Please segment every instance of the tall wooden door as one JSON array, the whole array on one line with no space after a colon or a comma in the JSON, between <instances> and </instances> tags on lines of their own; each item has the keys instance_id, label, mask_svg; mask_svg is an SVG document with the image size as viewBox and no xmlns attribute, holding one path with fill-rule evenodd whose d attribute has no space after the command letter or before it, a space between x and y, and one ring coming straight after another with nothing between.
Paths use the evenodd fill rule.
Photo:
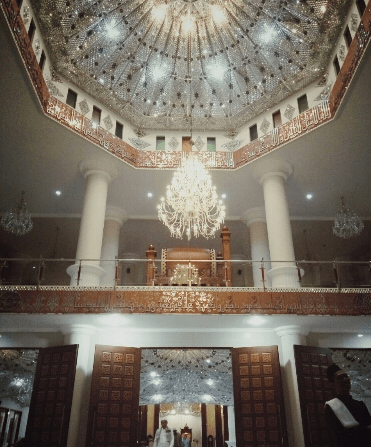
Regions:
<instances>
[{"instance_id":1,"label":"tall wooden door","mask_svg":"<svg viewBox=\"0 0 371 447\"><path fill-rule=\"evenodd\" d=\"M294 345L295 357L300 403L305 442L306 447L328 447L331 445L330 430L327 426L325 415L325 402L335 397L335 393L327 379L327 369L329 365L333 363L331 357L331 349Z\"/></svg>"},{"instance_id":2,"label":"tall wooden door","mask_svg":"<svg viewBox=\"0 0 371 447\"><path fill-rule=\"evenodd\" d=\"M237 447L260 447L267 444L271 447L288 446L287 434L280 369L278 350L277 346L266 347L232 348L233 385L234 391L236 434Z\"/></svg>"},{"instance_id":3,"label":"tall wooden door","mask_svg":"<svg viewBox=\"0 0 371 447\"><path fill-rule=\"evenodd\" d=\"M26 432L26 445L30 447L65 447L67 443L68 432L70 417L77 360L78 345L72 345L68 346L64 346L40 349L38 359L31 401Z\"/></svg>"},{"instance_id":4,"label":"tall wooden door","mask_svg":"<svg viewBox=\"0 0 371 447\"><path fill-rule=\"evenodd\" d=\"M96 345L89 410L86 447L132 447L137 445L139 401L141 350L137 348L117 347Z\"/></svg>"}]
</instances>

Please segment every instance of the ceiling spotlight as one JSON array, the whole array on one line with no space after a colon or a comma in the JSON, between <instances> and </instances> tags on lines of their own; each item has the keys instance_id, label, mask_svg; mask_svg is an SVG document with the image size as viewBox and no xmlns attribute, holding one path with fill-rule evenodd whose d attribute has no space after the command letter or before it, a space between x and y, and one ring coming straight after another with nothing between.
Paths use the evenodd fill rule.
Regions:
<instances>
[{"instance_id":1,"label":"ceiling spotlight","mask_svg":"<svg viewBox=\"0 0 371 447\"><path fill-rule=\"evenodd\" d=\"M212 399L210 395L206 394L202 396L202 399L206 401L210 401Z\"/></svg>"},{"instance_id":2,"label":"ceiling spotlight","mask_svg":"<svg viewBox=\"0 0 371 447\"><path fill-rule=\"evenodd\" d=\"M153 195L150 191L147 195L148 197L152 197Z\"/></svg>"},{"instance_id":3,"label":"ceiling spotlight","mask_svg":"<svg viewBox=\"0 0 371 447\"><path fill-rule=\"evenodd\" d=\"M308 199L309 200L313 198L313 194L309 193L306 195L307 200Z\"/></svg>"},{"instance_id":4,"label":"ceiling spotlight","mask_svg":"<svg viewBox=\"0 0 371 447\"><path fill-rule=\"evenodd\" d=\"M156 385L159 385L160 383L160 381L159 380L155 380L153 383Z\"/></svg>"},{"instance_id":5,"label":"ceiling spotlight","mask_svg":"<svg viewBox=\"0 0 371 447\"><path fill-rule=\"evenodd\" d=\"M358 337L363 337L363 334L358 334Z\"/></svg>"},{"instance_id":6,"label":"ceiling spotlight","mask_svg":"<svg viewBox=\"0 0 371 447\"><path fill-rule=\"evenodd\" d=\"M150 374L151 377L156 377L157 375L158 374L154 371L153 370Z\"/></svg>"},{"instance_id":7,"label":"ceiling spotlight","mask_svg":"<svg viewBox=\"0 0 371 447\"><path fill-rule=\"evenodd\" d=\"M225 199L226 198L226 194L222 194L221 197L221 198Z\"/></svg>"},{"instance_id":8,"label":"ceiling spotlight","mask_svg":"<svg viewBox=\"0 0 371 447\"><path fill-rule=\"evenodd\" d=\"M213 379L212 381L211 379L207 381L207 384L211 386L212 384L213 386Z\"/></svg>"},{"instance_id":9,"label":"ceiling spotlight","mask_svg":"<svg viewBox=\"0 0 371 447\"><path fill-rule=\"evenodd\" d=\"M161 401L162 399L162 395L153 395L153 398L152 399L156 401Z\"/></svg>"},{"instance_id":10,"label":"ceiling spotlight","mask_svg":"<svg viewBox=\"0 0 371 447\"><path fill-rule=\"evenodd\" d=\"M157 80L163 77L165 73L165 67L160 67L158 66L154 68L153 73L154 79Z\"/></svg>"},{"instance_id":11,"label":"ceiling spotlight","mask_svg":"<svg viewBox=\"0 0 371 447\"><path fill-rule=\"evenodd\" d=\"M166 12L167 7L166 6L165 4L159 6L153 7L152 12L153 15L156 20L160 21L164 19Z\"/></svg>"},{"instance_id":12,"label":"ceiling spotlight","mask_svg":"<svg viewBox=\"0 0 371 447\"><path fill-rule=\"evenodd\" d=\"M320 8L320 10L323 14L326 10L326 5L322 5Z\"/></svg>"},{"instance_id":13,"label":"ceiling spotlight","mask_svg":"<svg viewBox=\"0 0 371 447\"><path fill-rule=\"evenodd\" d=\"M61 195L61 191L60 190L56 190L55 193L58 197L59 196Z\"/></svg>"},{"instance_id":14,"label":"ceiling spotlight","mask_svg":"<svg viewBox=\"0 0 371 447\"><path fill-rule=\"evenodd\" d=\"M206 362L209 363L212 361L210 359L206 359Z\"/></svg>"}]
</instances>

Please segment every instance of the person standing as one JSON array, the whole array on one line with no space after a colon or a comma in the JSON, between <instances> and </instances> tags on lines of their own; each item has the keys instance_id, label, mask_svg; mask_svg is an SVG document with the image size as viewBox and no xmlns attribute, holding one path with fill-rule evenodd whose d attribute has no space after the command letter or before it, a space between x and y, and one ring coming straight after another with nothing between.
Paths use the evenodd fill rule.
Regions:
<instances>
[{"instance_id":1,"label":"person standing","mask_svg":"<svg viewBox=\"0 0 371 447\"><path fill-rule=\"evenodd\" d=\"M173 428L174 440L174 447L181 447L181 434L176 431L178 430L174 429Z\"/></svg>"},{"instance_id":2,"label":"person standing","mask_svg":"<svg viewBox=\"0 0 371 447\"><path fill-rule=\"evenodd\" d=\"M172 430L168 427L166 419L162 419L164 420L161 420L161 428L157 429L156 431L154 443L153 447L174 447L174 435Z\"/></svg>"},{"instance_id":3,"label":"person standing","mask_svg":"<svg viewBox=\"0 0 371 447\"><path fill-rule=\"evenodd\" d=\"M327 373L328 381L334 385L337 397L325 403L326 420L335 435L338 447L371 447L371 416L364 402L355 400L350 394L351 384L348 374L337 365L335 364L329 366Z\"/></svg>"}]
</instances>

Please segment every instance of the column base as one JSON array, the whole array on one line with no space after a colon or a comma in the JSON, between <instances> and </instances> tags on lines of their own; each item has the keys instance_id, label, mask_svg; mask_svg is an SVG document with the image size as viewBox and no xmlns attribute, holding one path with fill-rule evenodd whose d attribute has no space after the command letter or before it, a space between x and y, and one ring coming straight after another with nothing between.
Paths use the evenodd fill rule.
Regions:
<instances>
[{"instance_id":1,"label":"column base","mask_svg":"<svg viewBox=\"0 0 371 447\"><path fill-rule=\"evenodd\" d=\"M77 286L78 273L80 264L75 264L67 267L67 273L70 275L71 279L70 285L75 287L80 286L100 287L100 279L106 274L105 270L98 266L89 264L81 264L81 270L79 282Z\"/></svg>"},{"instance_id":2,"label":"column base","mask_svg":"<svg viewBox=\"0 0 371 447\"><path fill-rule=\"evenodd\" d=\"M236 441L225 441L229 447L236 447L237 443L236 445Z\"/></svg>"},{"instance_id":3,"label":"column base","mask_svg":"<svg viewBox=\"0 0 371 447\"><path fill-rule=\"evenodd\" d=\"M297 268L294 266L284 266L278 267L272 269L267 272L267 277L271 280L272 288L300 288L301 286L299 281ZM304 274L304 270L300 270L302 277Z\"/></svg>"}]
</instances>

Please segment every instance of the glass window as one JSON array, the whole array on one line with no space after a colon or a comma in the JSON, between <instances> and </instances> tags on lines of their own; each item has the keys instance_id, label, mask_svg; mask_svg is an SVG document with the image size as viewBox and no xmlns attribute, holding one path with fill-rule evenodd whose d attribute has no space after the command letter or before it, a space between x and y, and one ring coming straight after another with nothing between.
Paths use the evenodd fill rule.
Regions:
<instances>
[{"instance_id":1,"label":"glass window","mask_svg":"<svg viewBox=\"0 0 371 447\"><path fill-rule=\"evenodd\" d=\"M42 72L45 64L46 56L44 51L43 49L40 57L39 64L41 70Z\"/></svg>"},{"instance_id":2,"label":"glass window","mask_svg":"<svg viewBox=\"0 0 371 447\"><path fill-rule=\"evenodd\" d=\"M366 5L364 0L356 0L356 4L360 17L362 17L364 12L366 8Z\"/></svg>"},{"instance_id":3,"label":"glass window","mask_svg":"<svg viewBox=\"0 0 371 447\"><path fill-rule=\"evenodd\" d=\"M216 138L214 137L208 137L207 140L207 151L212 152L216 152Z\"/></svg>"},{"instance_id":4,"label":"glass window","mask_svg":"<svg viewBox=\"0 0 371 447\"><path fill-rule=\"evenodd\" d=\"M93 122L98 125L100 124L101 116L101 111L98 107L94 106L93 105L92 120Z\"/></svg>"},{"instance_id":5,"label":"glass window","mask_svg":"<svg viewBox=\"0 0 371 447\"><path fill-rule=\"evenodd\" d=\"M352 40L352 38L348 25L347 25L344 32L344 38L346 42L348 48L350 47Z\"/></svg>"},{"instance_id":6,"label":"glass window","mask_svg":"<svg viewBox=\"0 0 371 447\"><path fill-rule=\"evenodd\" d=\"M336 75L338 75L340 71L340 66L339 61L337 55L336 55L333 62L334 67Z\"/></svg>"},{"instance_id":7,"label":"glass window","mask_svg":"<svg viewBox=\"0 0 371 447\"><path fill-rule=\"evenodd\" d=\"M115 136L116 136L121 139L123 138L123 131L124 125L117 121L116 120Z\"/></svg>"},{"instance_id":8,"label":"glass window","mask_svg":"<svg viewBox=\"0 0 371 447\"><path fill-rule=\"evenodd\" d=\"M297 99L298 104L299 114L304 112L305 111L309 108L308 104L307 95L305 94L303 95Z\"/></svg>"},{"instance_id":9,"label":"glass window","mask_svg":"<svg viewBox=\"0 0 371 447\"><path fill-rule=\"evenodd\" d=\"M273 127L276 128L282 125L282 119L280 111L280 109L272 114L273 122Z\"/></svg>"},{"instance_id":10,"label":"glass window","mask_svg":"<svg viewBox=\"0 0 371 447\"><path fill-rule=\"evenodd\" d=\"M156 150L165 150L165 137L163 136L157 136L156 139Z\"/></svg>"},{"instance_id":11,"label":"glass window","mask_svg":"<svg viewBox=\"0 0 371 447\"><path fill-rule=\"evenodd\" d=\"M66 100L66 104L74 108L76 107L77 97L77 93L70 89L68 89L67 99Z\"/></svg>"},{"instance_id":12,"label":"glass window","mask_svg":"<svg viewBox=\"0 0 371 447\"><path fill-rule=\"evenodd\" d=\"M258 137L258 135L257 124L255 124L249 128L250 134L250 141L256 140Z\"/></svg>"},{"instance_id":13,"label":"glass window","mask_svg":"<svg viewBox=\"0 0 371 447\"><path fill-rule=\"evenodd\" d=\"M28 30L28 34L31 44L33 41L34 36L36 29L36 27L33 19L31 19L31 20L30 26Z\"/></svg>"}]
</instances>

